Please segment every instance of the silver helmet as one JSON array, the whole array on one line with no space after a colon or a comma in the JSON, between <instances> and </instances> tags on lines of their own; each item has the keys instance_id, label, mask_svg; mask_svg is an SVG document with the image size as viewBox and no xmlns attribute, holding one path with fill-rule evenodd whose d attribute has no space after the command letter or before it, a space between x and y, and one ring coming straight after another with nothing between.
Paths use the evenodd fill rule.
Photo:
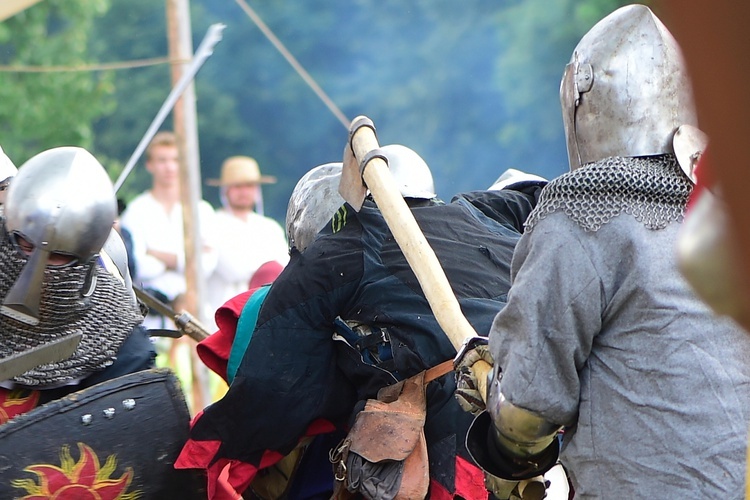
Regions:
<instances>
[{"instance_id":1,"label":"silver helmet","mask_svg":"<svg viewBox=\"0 0 750 500\"><path fill-rule=\"evenodd\" d=\"M562 78L560 94L570 167L572 171L585 164L613 156L627 157L646 156L673 153L672 141L676 129L684 124L697 126L697 118L689 76L680 48L671 34L649 8L642 5L630 5L616 10L595 25L578 43Z\"/></svg>"},{"instance_id":2,"label":"silver helmet","mask_svg":"<svg viewBox=\"0 0 750 500\"><path fill-rule=\"evenodd\" d=\"M109 236L118 211L112 183L102 165L86 150L76 147L58 147L37 154L21 166L9 189L5 207L5 229L20 253L28 254L27 261L4 300L0 312L28 324L37 324L41 291L46 267L50 264L50 258L61 257L66 264L90 264ZM92 292L95 283L84 283L81 295Z\"/></svg>"},{"instance_id":3,"label":"silver helmet","mask_svg":"<svg viewBox=\"0 0 750 500\"><path fill-rule=\"evenodd\" d=\"M430 169L422 157L410 148L397 144L381 146L380 152L386 156L389 168L400 190L401 195L406 198L430 199L436 197L434 182Z\"/></svg>"},{"instance_id":4,"label":"silver helmet","mask_svg":"<svg viewBox=\"0 0 750 500\"><path fill-rule=\"evenodd\" d=\"M286 216L286 231L290 249L294 247L301 252L314 240L317 234L331 218L339 207L346 201L339 195L338 190L342 169L342 162L324 164L316 167L306 173L298 182L293 191L288 204Z\"/></svg>"}]
</instances>

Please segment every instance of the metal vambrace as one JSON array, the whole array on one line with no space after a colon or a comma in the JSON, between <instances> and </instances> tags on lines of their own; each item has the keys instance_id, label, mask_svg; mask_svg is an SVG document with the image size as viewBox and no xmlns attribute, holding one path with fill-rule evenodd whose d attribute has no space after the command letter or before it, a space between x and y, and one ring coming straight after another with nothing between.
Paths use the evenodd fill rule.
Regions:
<instances>
[{"instance_id":1,"label":"metal vambrace","mask_svg":"<svg viewBox=\"0 0 750 500\"><path fill-rule=\"evenodd\" d=\"M553 424L533 413L518 407L509 402L500 391L500 383L496 366L490 384L487 402L487 410L476 417L467 434L466 447L473 459L485 472L502 479L510 481L520 481L542 475L556 464L559 454L559 441L556 436L562 426Z\"/></svg>"}]
</instances>

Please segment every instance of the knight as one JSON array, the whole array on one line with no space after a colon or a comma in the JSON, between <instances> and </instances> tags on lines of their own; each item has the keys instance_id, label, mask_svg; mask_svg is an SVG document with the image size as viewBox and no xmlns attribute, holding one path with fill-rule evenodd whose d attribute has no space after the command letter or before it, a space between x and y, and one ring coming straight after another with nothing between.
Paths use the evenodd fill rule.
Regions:
<instances>
[{"instance_id":1,"label":"knight","mask_svg":"<svg viewBox=\"0 0 750 500\"><path fill-rule=\"evenodd\" d=\"M78 498L199 498L203 488L188 475L171 467L187 435L189 415L179 383L170 371L154 369L155 352L151 340L142 325L144 312L132 289L123 243L113 226L118 209L112 183L100 162L82 147L59 147L40 152L19 167L9 186L0 225L0 366L28 358L31 367L0 382L0 498L29 496L55 498L61 495ZM79 339L72 352L54 353L54 358L37 358L45 347L75 338Z\"/></svg>"},{"instance_id":2,"label":"knight","mask_svg":"<svg viewBox=\"0 0 750 500\"><path fill-rule=\"evenodd\" d=\"M680 274L675 257L675 244L693 185L690 166L680 165L675 154L675 135L683 126L698 127L690 81L678 44L660 20L644 5L631 5L618 9L597 23L579 42L563 75L560 94L571 171L548 183L525 225L525 231L516 248L511 269L512 285L507 305L495 317L488 340L494 364L488 390L487 410L475 419L466 443L474 459L486 472L493 490L511 497L513 485L546 471L560 456L578 498L737 498L743 492L746 436L750 406L750 339L734 322L716 316L695 294Z\"/></svg>"}]
</instances>

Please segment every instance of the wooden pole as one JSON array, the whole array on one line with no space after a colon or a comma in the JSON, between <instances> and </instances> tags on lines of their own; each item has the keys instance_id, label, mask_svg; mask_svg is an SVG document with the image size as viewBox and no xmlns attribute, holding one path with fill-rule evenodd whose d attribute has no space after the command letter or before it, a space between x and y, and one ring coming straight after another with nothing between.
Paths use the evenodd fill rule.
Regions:
<instances>
[{"instance_id":1,"label":"wooden pole","mask_svg":"<svg viewBox=\"0 0 750 500\"><path fill-rule=\"evenodd\" d=\"M41 0L3 0L0 4L0 22L1 22L32 6Z\"/></svg>"},{"instance_id":2,"label":"wooden pole","mask_svg":"<svg viewBox=\"0 0 750 500\"><path fill-rule=\"evenodd\" d=\"M466 340L479 336L464 315L442 267L436 255L426 239L404 199L383 158L374 157L366 165L362 177L410 267L414 272L439 325L457 351L461 349ZM379 147L372 122L367 117L359 116L353 120L350 126L350 146L358 163L370 152ZM487 391L487 377L493 367L480 359L471 367L475 374L479 390L485 402ZM350 204L355 200L346 199L350 196L341 193ZM344 165L345 170L355 165Z\"/></svg>"},{"instance_id":3,"label":"wooden pole","mask_svg":"<svg viewBox=\"0 0 750 500\"><path fill-rule=\"evenodd\" d=\"M194 84L190 83L173 108L174 131L177 139L180 162L180 194L183 213L183 225L185 248L185 269L186 289L183 308L203 321L199 304L203 303L203 282L201 268L201 260L200 221L198 215L198 206L202 196L200 177L196 102ZM171 77L173 85L179 80L193 55L189 0L166 0L169 53L170 59L176 62L171 65ZM205 373L192 348L190 350L192 381L192 398L193 412L203 409L208 403L204 398Z\"/></svg>"}]
</instances>

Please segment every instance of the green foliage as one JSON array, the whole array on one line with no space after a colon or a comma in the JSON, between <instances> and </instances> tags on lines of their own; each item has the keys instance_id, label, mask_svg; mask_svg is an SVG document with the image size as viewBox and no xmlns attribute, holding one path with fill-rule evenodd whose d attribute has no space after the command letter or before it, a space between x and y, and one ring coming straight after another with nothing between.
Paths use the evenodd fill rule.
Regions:
<instances>
[{"instance_id":1,"label":"green foliage","mask_svg":"<svg viewBox=\"0 0 750 500\"><path fill-rule=\"evenodd\" d=\"M560 78L576 42L593 24L626 1L620 0L323 0L246 0L299 62L349 119L364 113L374 120L381 144L404 143L419 152L432 167L439 196L448 199L459 191L487 188L506 168L514 167L551 178L568 170L558 96ZM212 22L227 24L221 41L195 79L202 178L218 177L222 159L239 153L256 157L263 172L279 177L279 184L264 186L266 212L282 221L291 190L302 175L316 165L339 160L348 135L345 129L234 0L191 0L193 43L195 49ZM64 143L89 147L116 179L172 88L168 64L104 72L0 73L0 143L17 163L40 150ZM51 66L167 57L166 9L164 0L46 0L0 25L0 64ZM147 187L151 179L139 163L118 194L128 200ZM204 197L218 206L218 190L204 186ZM173 128L170 117L162 128Z\"/></svg>"},{"instance_id":2,"label":"green foliage","mask_svg":"<svg viewBox=\"0 0 750 500\"><path fill-rule=\"evenodd\" d=\"M548 176L567 170L567 155L564 143L559 98L560 79L578 41L598 21L617 8L630 2L622 0L555 0L525 0L512 3L496 15L498 33L505 49L495 60L495 80L504 97L504 106L508 113L507 121L498 131L498 142L503 149L508 151L507 159L517 168L539 172ZM534 148L541 148L554 154L542 156L532 154ZM542 165L538 161L550 161L552 165Z\"/></svg>"},{"instance_id":3,"label":"green foliage","mask_svg":"<svg viewBox=\"0 0 750 500\"><path fill-rule=\"evenodd\" d=\"M95 133L94 149L109 171L111 179L116 180L171 89L169 64L160 64L113 71L112 78L115 90L113 96L114 106L112 111L98 115L93 122ZM168 54L166 27L166 12L165 1L143 0L114 0L106 13L92 26L90 52L98 59L104 61L136 61L157 58L165 58ZM150 185L150 177L143 167L135 167L117 195L128 201ZM171 122L168 118L163 128L171 128Z\"/></svg>"},{"instance_id":4,"label":"green foliage","mask_svg":"<svg viewBox=\"0 0 750 500\"><path fill-rule=\"evenodd\" d=\"M15 163L19 164L45 148L64 145L74 145L89 147L93 144L92 122L96 117L113 109L111 74L73 71L45 72L0 71L0 143ZM46 0L0 24L0 64L12 66L55 66L74 67L93 62L88 57L87 48L94 20L106 10L110 0Z\"/></svg>"},{"instance_id":5,"label":"green foliage","mask_svg":"<svg viewBox=\"0 0 750 500\"><path fill-rule=\"evenodd\" d=\"M443 1L423 0L406 3L396 0L360 0L353 2L305 1L250 2L252 6L349 119L364 113L376 122L381 143L405 143L419 152L433 166L441 196L450 197L455 186L465 189L487 187L499 174L498 153L492 131L501 125L504 116L499 108L500 97L491 80L491 57L502 49L495 39L490 13L498 9L497 2L485 0ZM227 23L226 35L200 79L214 82L226 95L235 97L240 119L248 133L234 154L249 154L257 158L262 168L280 178L279 184L263 188L273 215L281 216L290 192L299 177L315 165L339 160L348 135L345 128L322 103L242 11L221 2L206 3L206 7ZM208 150L200 137L204 169L219 166L219 158L206 162L207 155L228 153L227 149Z\"/></svg>"},{"instance_id":6,"label":"green foliage","mask_svg":"<svg viewBox=\"0 0 750 500\"><path fill-rule=\"evenodd\" d=\"M96 135L95 146L100 155L107 158L111 177L115 179L134 151L172 89L172 84L169 64L163 64L119 71L114 75L116 107L113 112L99 118L95 123ZM93 38L99 42L92 46L92 51L109 60L125 61L168 57L168 52L165 2L151 0L115 1L107 13L93 28ZM202 164L214 165L213 169L203 168L203 178L216 176L220 162L234 150L238 151L248 132L246 125L240 123L236 100L233 95L221 91L217 83L226 78L226 73L215 75L216 80L204 85L205 76L217 59L216 54L206 62L194 81L197 100L199 133ZM128 201L150 186L150 175L144 170L142 158L125 181L118 195ZM199 3L194 1L192 14L193 48L197 48L210 24L221 21L204 10ZM243 75L234 64L230 80L237 81ZM218 206L218 190L207 188L214 204ZM160 129L174 129L171 115ZM217 47L217 51L227 48L223 40ZM210 155L216 149L218 154Z\"/></svg>"},{"instance_id":7,"label":"green foliage","mask_svg":"<svg viewBox=\"0 0 750 500\"><path fill-rule=\"evenodd\" d=\"M360 0L344 2L279 0L249 3L349 118L365 113L376 122L380 143L405 143L420 153L433 168L439 195L447 199L458 191L485 188L507 168L515 167L551 178L568 170L558 95L560 77L576 42L597 21L625 2L621 0L532 0L499 2L495 0L416 0L406 3L399 0ZM238 118L248 132L240 153L254 155L263 167L281 179L279 185L265 189L274 214L283 215L283 206L296 180L308 169L320 163L339 160L347 136L343 128L243 13L222 2L205 2L205 7L228 24L227 34L202 78L216 84L226 95L237 100ZM202 144L202 158L215 153ZM218 156L203 168L218 168Z\"/></svg>"}]
</instances>

